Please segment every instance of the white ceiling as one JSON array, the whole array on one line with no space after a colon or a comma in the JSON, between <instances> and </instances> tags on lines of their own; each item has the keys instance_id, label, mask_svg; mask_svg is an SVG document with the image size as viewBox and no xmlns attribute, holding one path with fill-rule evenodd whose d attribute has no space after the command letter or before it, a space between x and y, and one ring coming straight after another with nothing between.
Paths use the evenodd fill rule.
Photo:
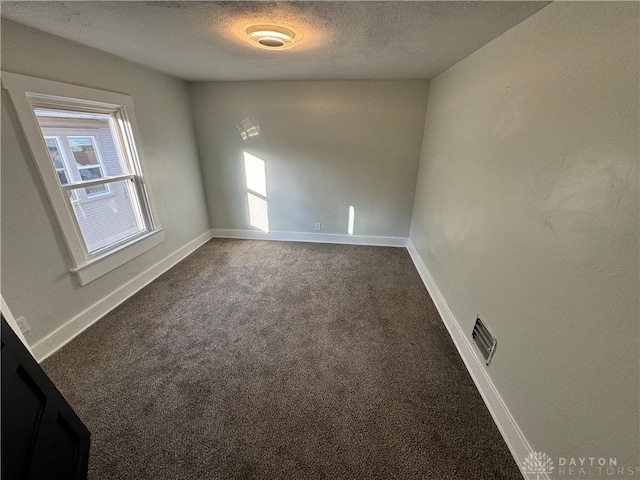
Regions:
<instances>
[{"instance_id":1,"label":"white ceiling","mask_svg":"<svg viewBox=\"0 0 640 480\"><path fill-rule=\"evenodd\" d=\"M93 47L187 80L314 80L337 79L428 79L437 75L543 7L550 2L376 1L309 2L175 1L140 2L128 1L13 2L2 1L2 16L22 24ZM301 38L292 49L284 51L266 51L249 45L242 33L249 25L266 23L286 26L301 34Z\"/></svg>"}]
</instances>

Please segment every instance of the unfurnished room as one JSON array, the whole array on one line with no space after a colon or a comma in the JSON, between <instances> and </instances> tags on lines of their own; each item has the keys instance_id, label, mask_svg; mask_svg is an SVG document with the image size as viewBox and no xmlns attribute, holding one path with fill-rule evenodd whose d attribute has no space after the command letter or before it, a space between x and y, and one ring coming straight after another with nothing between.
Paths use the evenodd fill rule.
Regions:
<instances>
[{"instance_id":1,"label":"unfurnished room","mask_svg":"<svg viewBox=\"0 0 640 480\"><path fill-rule=\"evenodd\" d=\"M120 480L333 479L531 480L640 479L640 2L508 1L1 1L0 279L2 322L2 478Z\"/></svg>"}]
</instances>

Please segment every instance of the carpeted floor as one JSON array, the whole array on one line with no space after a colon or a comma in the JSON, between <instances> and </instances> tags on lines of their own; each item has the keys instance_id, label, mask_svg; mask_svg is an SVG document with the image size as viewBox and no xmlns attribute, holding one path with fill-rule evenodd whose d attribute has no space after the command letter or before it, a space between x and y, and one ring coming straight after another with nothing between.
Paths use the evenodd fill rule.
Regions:
<instances>
[{"instance_id":1,"label":"carpeted floor","mask_svg":"<svg viewBox=\"0 0 640 480\"><path fill-rule=\"evenodd\" d=\"M93 433L89 478L93 480L234 479L522 479L518 469L463 364L405 249L338 245L230 240L213 240L117 308L42 365Z\"/></svg>"}]
</instances>

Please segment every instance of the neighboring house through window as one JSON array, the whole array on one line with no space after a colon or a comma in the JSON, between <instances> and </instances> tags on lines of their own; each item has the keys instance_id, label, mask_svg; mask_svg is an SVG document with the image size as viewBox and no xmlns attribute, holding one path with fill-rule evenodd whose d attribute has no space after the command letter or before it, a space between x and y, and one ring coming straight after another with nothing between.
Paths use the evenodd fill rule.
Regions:
<instances>
[{"instance_id":1,"label":"neighboring house through window","mask_svg":"<svg viewBox=\"0 0 640 480\"><path fill-rule=\"evenodd\" d=\"M68 136L66 139L70 146L81 181L87 181L105 177L103 166L95 142L95 137L90 136L84 137L72 137ZM84 188L88 197L109 193L109 189L108 185L99 185L91 187Z\"/></svg>"},{"instance_id":2,"label":"neighboring house through window","mask_svg":"<svg viewBox=\"0 0 640 480\"><path fill-rule=\"evenodd\" d=\"M74 262L70 269L78 274L82 284L86 284L163 241L163 234L154 221L135 142L137 136L133 114L133 102L129 96L80 87L2 72L2 82L12 99L39 172Z\"/></svg>"},{"instance_id":3,"label":"neighboring house through window","mask_svg":"<svg viewBox=\"0 0 640 480\"><path fill-rule=\"evenodd\" d=\"M62 152L57 137L45 137L45 142L47 146L49 154L57 174L60 185L66 185L70 183L70 179L71 177L67 166L62 154ZM77 200L76 193L71 191L67 193L72 201Z\"/></svg>"}]
</instances>

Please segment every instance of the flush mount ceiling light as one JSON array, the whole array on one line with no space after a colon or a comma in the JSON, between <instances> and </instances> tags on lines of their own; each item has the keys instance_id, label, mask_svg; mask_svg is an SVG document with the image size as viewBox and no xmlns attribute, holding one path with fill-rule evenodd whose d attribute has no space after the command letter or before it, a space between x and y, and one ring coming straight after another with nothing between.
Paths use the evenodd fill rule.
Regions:
<instances>
[{"instance_id":1,"label":"flush mount ceiling light","mask_svg":"<svg viewBox=\"0 0 640 480\"><path fill-rule=\"evenodd\" d=\"M294 32L284 27L268 25L258 25L247 28L246 32L249 43L260 48L272 50L283 50L288 49L294 46L294 40L296 36Z\"/></svg>"}]
</instances>

